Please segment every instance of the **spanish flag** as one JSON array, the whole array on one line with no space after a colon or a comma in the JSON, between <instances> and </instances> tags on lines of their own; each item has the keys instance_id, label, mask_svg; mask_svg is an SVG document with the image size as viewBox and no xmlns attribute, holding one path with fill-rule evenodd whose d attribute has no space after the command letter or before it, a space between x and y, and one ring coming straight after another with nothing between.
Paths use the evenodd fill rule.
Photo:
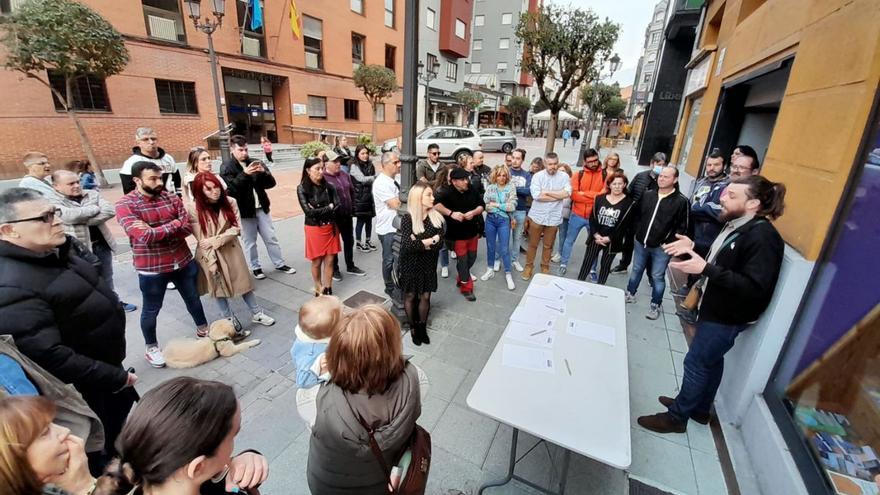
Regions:
<instances>
[{"instance_id":1,"label":"spanish flag","mask_svg":"<svg viewBox=\"0 0 880 495\"><path fill-rule=\"evenodd\" d=\"M302 37L302 31L300 23L300 15L296 5L295 0L290 0L290 17L291 29L294 36L298 39Z\"/></svg>"}]
</instances>

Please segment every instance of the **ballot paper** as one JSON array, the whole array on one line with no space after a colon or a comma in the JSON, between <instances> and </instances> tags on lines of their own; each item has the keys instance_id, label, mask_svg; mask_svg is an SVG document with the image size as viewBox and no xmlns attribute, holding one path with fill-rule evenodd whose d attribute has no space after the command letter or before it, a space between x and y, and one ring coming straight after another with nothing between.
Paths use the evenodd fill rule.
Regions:
<instances>
[{"instance_id":1,"label":"ballot paper","mask_svg":"<svg viewBox=\"0 0 880 495\"><path fill-rule=\"evenodd\" d=\"M534 311L530 311L524 307L517 307L514 311L510 318L511 321L514 321L529 325L533 327L535 331L543 329L552 329L555 324L557 318L557 314L548 314L552 312L549 310L539 313Z\"/></svg>"},{"instance_id":2,"label":"ballot paper","mask_svg":"<svg viewBox=\"0 0 880 495\"><path fill-rule=\"evenodd\" d=\"M510 344L504 344L502 356L502 364L505 366L518 368L535 371L541 371L550 373L554 373L554 363L553 352L549 350Z\"/></svg>"},{"instance_id":3,"label":"ballot paper","mask_svg":"<svg viewBox=\"0 0 880 495\"><path fill-rule=\"evenodd\" d=\"M547 286L531 284L525 294L537 298L558 302L564 302L566 295L566 291L557 285L547 285Z\"/></svg>"},{"instance_id":4,"label":"ballot paper","mask_svg":"<svg viewBox=\"0 0 880 495\"><path fill-rule=\"evenodd\" d=\"M510 321L504 333L505 337L521 342L535 345L546 348L552 348L556 337L556 330L537 329L533 326L514 321Z\"/></svg>"},{"instance_id":5,"label":"ballot paper","mask_svg":"<svg viewBox=\"0 0 880 495\"><path fill-rule=\"evenodd\" d=\"M615 331L613 327L601 324L575 319L569 319L566 328L568 334L604 343L611 346L615 346Z\"/></svg>"},{"instance_id":6,"label":"ballot paper","mask_svg":"<svg viewBox=\"0 0 880 495\"><path fill-rule=\"evenodd\" d=\"M565 312L565 301L555 301L547 299L543 299L526 295L519 306L525 309L529 313L545 314L556 316L563 315Z\"/></svg>"}]
</instances>

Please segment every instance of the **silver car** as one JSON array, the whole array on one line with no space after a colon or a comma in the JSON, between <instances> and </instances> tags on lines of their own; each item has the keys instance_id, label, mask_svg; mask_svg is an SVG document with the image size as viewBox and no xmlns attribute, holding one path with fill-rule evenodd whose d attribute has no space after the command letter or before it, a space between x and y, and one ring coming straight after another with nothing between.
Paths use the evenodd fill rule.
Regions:
<instances>
[{"instance_id":1,"label":"silver car","mask_svg":"<svg viewBox=\"0 0 880 495\"><path fill-rule=\"evenodd\" d=\"M431 144L437 144L440 149L440 159L456 161L461 154L472 154L476 151L481 150L481 140L475 129L453 126L439 126L423 129L416 137L416 153L419 158L427 156L427 147ZM398 150L400 145L396 138L384 142L381 149L385 151Z\"/></svg>"},{"instance_id":2,"label":"silver car","mask_svg":"<svg viewBox=\"0 0 880 495\"><path fill-rule=\"evenodd\" d=\"M482 151L500 151L506 153L510 152L517 147L517 142L515 134L510 129L492 128L479 130L479 135L482 140Z\"/></svg>"}]
</instances>

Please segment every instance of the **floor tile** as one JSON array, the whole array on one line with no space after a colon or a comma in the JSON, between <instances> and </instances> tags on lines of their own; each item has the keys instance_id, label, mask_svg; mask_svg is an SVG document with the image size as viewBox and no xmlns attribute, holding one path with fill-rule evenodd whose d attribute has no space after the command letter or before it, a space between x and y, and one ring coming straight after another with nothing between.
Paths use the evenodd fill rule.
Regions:
<instances>
[{"instance_id":1,"label":"floor tile","mask_svg":"<svg viewBox=\"0 0 880 495\"><path fill-rule=\"evenodd\" d=\"M699 495L727 495L728 491L720 464L717 458L709 454L694 450L692 456Z\"/></svg>"},{"instance_id":2,"label":"floor tile","mask_svg":"<svg viewBox=\"0 0 880 495\"><path fill-rule=\"evenodd\" d=\"M673 351L671 354L675 372L675 375L679 376L683 376L684 372L684 367L683 360L684 362L685 353Z\"/></svg>"},{"instance_id":3,"label":"floor tile","mask_svg":"<svg viewBox=\"0 0 880 495\"><path fill-rule=\"evenodd\" d=\"M689 447L689 439L687 433L658 434L645 429L637 424L637 417L664 412L668 409L664 407L658 402L657 396L644 396L630 393L631 400L630 404L631 424L632 428L652 435L658 436L685 447Z\"/></svg>"},{"instance_id":4,"label":"floor tile","mask_svg":"<svg viewBox=\"0 0 880 495\"><path fill-rule=\"evenodd\" d=\"M687 342L682 331L667 331L670 347L673 351L686 353L688 349Z\"/></svg>"},{"instance_id":5,"label":"floor tile","mask_svg":"<svg viewBox=\"0 0 880 495\"><path fill-rule=\"evenodd\" d=\"M441 417L432 435L434 444L449 451L478 466L482 465L485 459L498 428L498 423L493 420L455 404L450 404Z\"/></svg>"},{"instance_id":6,"label":"floor tile","mask_svg":"<svg viewBox=\"0 0 880 495\"><path fill-rule=\"evenodd\" d=\"M639 430L632 430L632 442L633 460L630 472L641 479L650 480L658 483L663 487L668 487L690 495L698 494L694 473L694 467L689 449L676 443L658 437Z\"/></svg>"},{"instance_id":7,"label":"floor tile","mask_svg":"<svg viewBox=\"0 0 880 495\"><path fill-rule=\"evenodd\" d=\"M627 335L628 341L633 341L648 345L652 347L663 349L669 349L670 345L665 329L658 326L634 324L627 327Z\"/></svg>"},{"instance_id":8,"label":"floor tile","mask_svg":"<svg viewBox=\"0 0 880 495\"><path fill-rule=\"evenodd\" d=\"M448 401L439 398L435 396L429 396L422 401L422 412L417 422L424 428L430 432L432 432L449 405Z\"/></svg>"},{"instance_id":9,"label":"floor tile","mask_svg":"<svg viewBox=\"0 0 880 495\"><path fill-rule=\"evenodd\" d=\"M717 449L711 429L709 425L702 425L694 421L690 421L688 426L687 435L689 440L689 444L691 448L712 456L718 459Z\"/></svg>"},{"instance_id":10,"label":"floor tile","mask_svg":"<svg viewBox=\"0 0 880 495\"><path fill-rule=\"evenodd\" d=\"M434 358L455 366L466 370L479 372L485 364L490 354L490 350L487 346L452 335L451 335L439 345L439 348L435 351Z\"/></svg>"},{"instance_id":11,"label":"floor tile","mask_svg":"<svg viewBox=\"0 0 880 495\"><path fill-rule=\"evenodd\" d=\"M467 370L452 366L433 357L424 360L419 366L426 372L430 386L429 394L448 401L452 400L457 390L467 373Z\"/></svg>"},{"instance_id":12,"label":"floor tile","mask_svg":"<svg viewBox=\"0 0 880 495\"><path fill-rule=\"evenodd\" d=\"M674 374L674 369L669 349L655 347L642 342L638 342L630 340L628 343L628 356L630 368L637 367L647 369L655 373Z\"/></svg>"}]
</instances>

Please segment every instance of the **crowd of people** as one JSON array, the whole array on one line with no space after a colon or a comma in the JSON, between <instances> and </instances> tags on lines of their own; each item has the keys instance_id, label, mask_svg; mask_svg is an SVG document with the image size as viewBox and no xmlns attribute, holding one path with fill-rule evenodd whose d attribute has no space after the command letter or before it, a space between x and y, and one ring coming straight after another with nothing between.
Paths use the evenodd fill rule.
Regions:
<instances>
[{"instance_id":1,"label":"crowd of people","mask_svg":"<svg viewBox=\"0 0 880 495\"><path fill-rule=\"evenodd\" d=\"M428 380L422 371L402 355L401 325L389 311L375 304L348 311L333 294L333 283L343 280L339 257L342 251L346 275L365 276L354 255L379 249L371 242L374 230L381 248L381 270L385 293L402 301L413 345L429 345L431 299L453 258L456 287L466 301L477 301L474 270L482 237L486 255L479 280L488 284L503 268L506 289L516 290L515 273L528 282L538 270L566 277L574 246L580 239L587 245L576 278L604 285L611 274L630 272L625 297L632 304L646 271L652 291L647 319L659 319L670 265L689 276L677 295L700 294L695 305L677 309L684 320L697 324L697 336L685 359L684 379L678 396L658 399L669 411L638 419L644 427L661 432L684 431L689 419L705 423L723 371L723 357L738 334L758 318L772 296L781 263L783 241L770 222L782 214L785 187L759 176L758 154L745 144L734 149L729 169L717 151L706 157L705 172L687 196L680 191L678 169L656 152L648 169L628 178L615 152L604 158L590 148L573 164L564 164L552 151L525 164L526 150L515 149L499 164L486 164L483 152L462 155L455 163L442 163L435 143L415 169L415 183L408 191L405 213L401 214L400 155L393 151L382 153L377 167L363 144L350 151L343 137L333 149L305 159L297 196L304 215L304 256L310 261L314 298L301 307L291 354L296 367L297 409L312 431L307 473L312 493L388 493L388 468L411 446ZM251 312L251 323L270 326L276 322L257 302L254 281L266 278L257 248L258 234L277 272L297 273L285 262L270 213L269 191L277 182L266 162L250 158L245 137L230 137L230 157L215 174L208 150L192 148L183 176L151 128L137 128L132 154L119 172L125 195L113 205L104 199L88 163L76 162L53 172L46 155L35 151L23 157L27 173L18 187L0 193L0 317L7 321L0 343L0 414L5 426L0 437L0 492L11 493L220 493L234 489L255 493L268 474L267 459L254 450L231 456L242 413L229 385L190 378L172 378L139 397L135 369L124 367L126 313L138 310L114 293L112 258L117 246L106 223L115 218L128 238L142 299L140 322L148 365L165 367L157 330L157 318L168 290L177 290L200 338L207 337L209 324L200 296L209 296L235 328L235 342L251 335L231 309L230 298L241 297ZM271 159L271 143L263 139L262 150Z\"/></svg>"}]
</instances>

